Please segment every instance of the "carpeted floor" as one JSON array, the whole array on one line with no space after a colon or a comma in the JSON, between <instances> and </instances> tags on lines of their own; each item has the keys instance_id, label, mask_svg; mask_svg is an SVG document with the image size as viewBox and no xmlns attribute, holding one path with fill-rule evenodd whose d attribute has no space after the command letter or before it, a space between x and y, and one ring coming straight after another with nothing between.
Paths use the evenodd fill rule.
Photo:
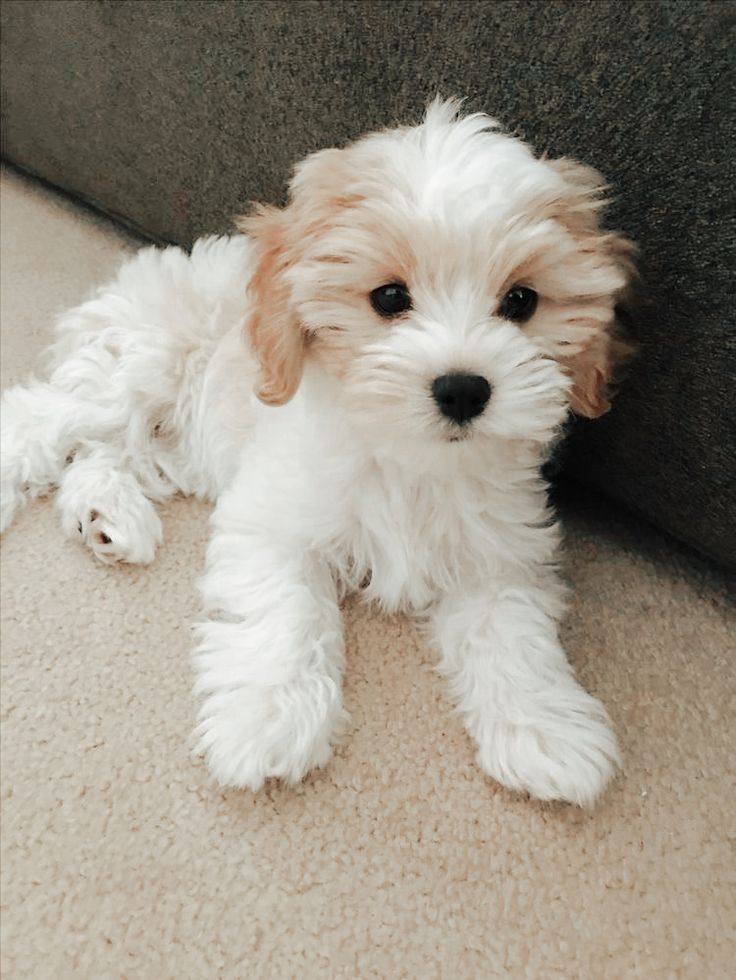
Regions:
<instances>
[{"instance_id":1,"label":"carpeted floor","mask_svg":"<svg viewBox=\"0 0 736 980\"><path fill-rule=\"evenodd\" d=\"M347 604L349 737L329 767L294 790L272 785L261 795L217 789L186 744L194 716L190 686L188 625L197 612L195 582L202 565L208 511L194 501L176 501L165 509L165 542L152 568L103 567L61 536L51 502L38 502L6 533L2 550L2 936L4 977L59 978L424 978L724 978L733 976L736 879L733 844L736 659L733 617L722 576L689 553L603 504L582 495L566 501L567 572L576 594L563 630L568 650L584 683L607 703L622 741L626 769L594 813L516 798L481 775L425 646L405 617L385 618L353 601ZM9 172L2 179L2 383L23 379L47 341L53 316L106 276L132 244L117 229Z\"/></svg>"}]
</instances>

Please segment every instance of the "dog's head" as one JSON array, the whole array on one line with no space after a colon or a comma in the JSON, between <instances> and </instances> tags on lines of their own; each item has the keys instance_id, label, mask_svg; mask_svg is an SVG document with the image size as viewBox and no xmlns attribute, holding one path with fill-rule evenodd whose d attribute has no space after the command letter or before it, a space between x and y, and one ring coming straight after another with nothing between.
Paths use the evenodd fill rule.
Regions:
<instances>
[{"instance_id":1,"label":"dog's head","mask_svg":"<svg viewBox=\"0 0 736 980\"><path fill-rule=\"evenodd\" d=\"M566 160L537 160L525 144L500 132L496 122L482 114L459 117L457 102L434 102L419 126L375 133L343 149L319 151L296 168L286 209L262 208L240 223L257 244L258 264L250 285L254 303L248 333L262 365L261 401L281 405L296 392L306 359L315 359L340 382L345 408L367 428L402 441L461 442L490 436L548 442L569 410L594 418L609 409L608 390L622 347L614 336L614 307L630 276L632 246L619 235L601 231L598 221L603 185L597 172Z\"/></svg>"}]
</instances>

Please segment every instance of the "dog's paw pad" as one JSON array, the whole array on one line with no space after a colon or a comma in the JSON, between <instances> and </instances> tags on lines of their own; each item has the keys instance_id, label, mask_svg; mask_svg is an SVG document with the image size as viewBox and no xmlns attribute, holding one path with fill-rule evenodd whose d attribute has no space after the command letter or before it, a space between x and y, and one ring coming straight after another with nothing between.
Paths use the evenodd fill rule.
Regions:
<instances>
[{"instance_id":1,"label":"dog's paw pad","mask_svg":"<svg viewBox=\"0 0 736 980\"><path fill-rule=\"evenodd\" d=\"M112 544L112 538L105 532L98 529L94 529L94 538L99 544L106 545ZM92 510L89 514L88 522L90 525L98 523L102 520L100 514L97 510Z\"/></svg>"},{"instance_id":2,"label":"dog's paw pad","mask_svg":"<svg viewBox=\"0 0 736 980\"><path fill-rule=\"evenodd\" d=\"M103 466L99 457L93 454L83 459L78 458L64 473L56 502L62 517L62 525L67 535L81 541L102 563L124 562L138 564L150 563L162 538L161 524L152 501L146 496L136 478L128 472Z\"/></svg>"},{"instance_id":3,"label":"dog's paw pad","mask_svg":"<svg viewBox=\"0 0 736 980\"><path fill-rule=\"evenodd\" d=\"M135 501L137 506L102 511L98 508L87 510L74 522L77 533L96 558L106 564L121 562L145 564L153 560L154 554L162 535L160 522L151 502L142 498Z\"/></svg>"},{"instance_id":4,"label":"dog's paw pad","mask_svg":"<svg viewBox=\"0 0 736 980\"><path fill-rule=\"evenodd\" d=\"M82 535L84 542L95 554L101 560L107 563L126 560L125 548L114 547L114 539L108 531L112 531L109 520L97 509L93 509L88 512L84 521L78 521L78 532ZM103 526L107 530L102 530Z\"/></svg>"}]
</instances>

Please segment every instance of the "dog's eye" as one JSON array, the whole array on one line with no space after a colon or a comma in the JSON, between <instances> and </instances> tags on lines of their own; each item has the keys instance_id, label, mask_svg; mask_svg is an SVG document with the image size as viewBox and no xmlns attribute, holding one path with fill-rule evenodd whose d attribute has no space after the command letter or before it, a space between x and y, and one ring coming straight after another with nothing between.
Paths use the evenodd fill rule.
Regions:
<instances>
[{"instance_id":1,"label":"dog's eye","mask_svg":"<svg viewBox=\"0 0 736 980\"><path fill-rule=\"evenodd\" d=\"M400 283L389 283L373 290L370 294L370 300L373 307L379 315L385 318L393 318L412 308L411 296L406 286Z\"/></svg>"},{"instance_id":2,"label":"dog's eye","mask_svg":"<svg viewBox=\"0 0 736 980\"><path fill-rule=\"evenodd\" d=\"M498 314L502 317L516 323L523 323L531 319L537 307L538 295L533 289L524 286L514 285L504 296L499 307Z\"/></svg>"}]
</instances>

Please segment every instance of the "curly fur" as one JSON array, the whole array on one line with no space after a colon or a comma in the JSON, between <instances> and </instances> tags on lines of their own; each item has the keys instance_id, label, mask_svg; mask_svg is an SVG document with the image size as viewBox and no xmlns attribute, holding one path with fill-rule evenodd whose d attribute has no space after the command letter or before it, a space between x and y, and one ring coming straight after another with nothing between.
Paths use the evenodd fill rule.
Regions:
<instances>
[{"instance_id":1,"label":"curly fur","mask_svg":"<svg viewBox=\"0 0 736 980\"><path fill-rule=\"evenodd\" d=\"M487 773L513 789L585 805L595 800L615 770L619 753L603 709L575 680L556 635L565 595L554 568L558 535L539 472L570 409L594 416L608 408L607 386L615 365L614 306L631 274L629 243L598 228L602 181L596 173L567 161L543 161L484 114L461 117L458 103L435 101L420 125L373 134L343 149L318 152L296 168L286 209L261 208L240 223L244 234L199 240L192 250L145 248L90 300L61 317L47 380L7 390L2 403L2 525L7 526L22 502L56 487L63 528L105 561L151 562L162 533L154 504L177 492L215 501L195 659L196 689L202 702L197 741L220 782L258 790L269 776L295 781L326 761L346 718L340 694L344 657L339 601L345 589L358 589L386 610L409 609L422 617L439 652L439 662ZM483 413L462 428L441 414L430 393L433 378L464 371L487 378L493 394ZM414 308L393 321L379 318L368 300L373 288L397 280L408 285ZM538 307L528 324L511 323L498 313L502 296L519 282L539 293Z\"/></svg>"}]
</instances>

